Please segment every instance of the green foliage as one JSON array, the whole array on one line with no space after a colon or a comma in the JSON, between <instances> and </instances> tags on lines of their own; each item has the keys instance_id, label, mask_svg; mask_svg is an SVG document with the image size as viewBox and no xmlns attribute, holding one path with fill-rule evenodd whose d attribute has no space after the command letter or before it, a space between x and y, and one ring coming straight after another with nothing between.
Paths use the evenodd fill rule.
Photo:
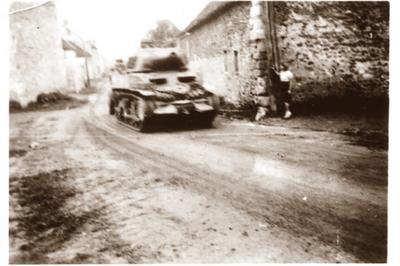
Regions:
<instances>
[{"instance_id":1,"label":"green foliage","mask_svg":"<svg viewBox=\"0 0 400 266\"><path fill-rule=\"evenodd\" d=\"M147 37L145 39L146 42L150 42L151 43L153 47L162 47L160 48L175 47L176 45L177 35L178 35L180 31L179 30L173 23L168 20L161 20L157 21L157 26L156 28L151 30L147 33Z\"/></svg>"}]
</instances>

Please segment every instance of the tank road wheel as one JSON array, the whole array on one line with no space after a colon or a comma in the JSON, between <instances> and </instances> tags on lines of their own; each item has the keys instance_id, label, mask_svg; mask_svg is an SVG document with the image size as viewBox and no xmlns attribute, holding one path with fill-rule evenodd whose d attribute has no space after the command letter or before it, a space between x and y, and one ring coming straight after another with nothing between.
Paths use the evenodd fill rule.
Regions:
<instances>
[{"instance_id":1,"label":"tank road wheel","mask_svg":"<svg viewBox=\"0 0 400 266\"><path fill-rule=\"evenodd\" d=\"M133 127L142 132L146 131L148 128L148 120L149 120L147 116L149 112L154 109L151 101L146 101L140 98L125 98L119 100L117 104L114 105L115 115L118 120L123 122Z\"/></svg>"},{"instance_id":2,"label":"tank road wheel","mask_svg":"<svg viewBox=\"0 0 400 266\"><path fill-rule=\"evenodd\" d=\"M138 130L142 132L146 131L147 127L147 123L146 116L148 111L148 107L146 101L140 98L136 99L135 99L133 103L134 106L133 106L135 118L133 122L133 126L135 126Z\"/></svg>"},{"instance_id":3,"label":"tank road wheel","mask_svg":"<svg viewBox=\"0 0 400 266\"><path fill-rule=\"evenodd\" d=\"M126 104L127 100L125 99L121 99L117 102L119 103L115 106L114 104L114 112L117 119L121 121L125 121L126 119L125 115L126 113Z\"/></svg>"},{"instance_id":4,"label":"tank road wheel","mask_svg":"<svg viewBox=\"0 0 400 266\"><path fill-rule=\"evenodd\" d=\"M121 108L120 108L116 110L115 113L117 119L121 121L125 121L123 109Z\"/></svg>"}]
</instances>

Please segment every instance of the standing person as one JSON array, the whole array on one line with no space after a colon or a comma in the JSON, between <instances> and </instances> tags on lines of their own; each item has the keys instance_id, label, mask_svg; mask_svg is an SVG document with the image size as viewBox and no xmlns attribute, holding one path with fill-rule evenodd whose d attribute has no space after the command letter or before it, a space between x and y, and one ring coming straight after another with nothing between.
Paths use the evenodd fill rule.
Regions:
<instances>
[{"instance_id":1,"label":"standing person","mask_svg":"<svg viewBox=\"0 0 400 266\"><path fill-rule=\"evenodd\" d=\"M283 101L285 109L285 113L283 117L284 119L288 119L292 116L292 112L290 110L290 106L292 102L292 97L291 90L292 84L291 80L292 80L294 76L292 72L290 71L288 66L286 64L282 64L281 66L281 70L279 73L278 71L274 69L275 73L278 75L280 80L279 85L279 89L282 101Z\"/></svg>"}]
</instances>

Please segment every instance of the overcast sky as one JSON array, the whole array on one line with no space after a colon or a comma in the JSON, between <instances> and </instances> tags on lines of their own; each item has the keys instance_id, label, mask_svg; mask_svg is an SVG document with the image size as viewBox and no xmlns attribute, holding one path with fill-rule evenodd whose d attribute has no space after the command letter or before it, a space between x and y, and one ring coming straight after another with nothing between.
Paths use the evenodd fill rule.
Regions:
<instances>
[{"instance_id":1,"label":"overcast sky","mask_svg":"<svg viewBox=\"0 0 400 266\"><path fill-rule=\"evenodd\" d=\"M66 19L71 30L87 40L94 40L99 50L107 59L112 60L119 58L125 59L134 53L139 46L141 39L149 29L154 28L157 20L166 19L170 20L181 30L185 28L197 15L206 5L211 0L122 0L56 0L60 23Z\"/></svg>"}]
</instances>

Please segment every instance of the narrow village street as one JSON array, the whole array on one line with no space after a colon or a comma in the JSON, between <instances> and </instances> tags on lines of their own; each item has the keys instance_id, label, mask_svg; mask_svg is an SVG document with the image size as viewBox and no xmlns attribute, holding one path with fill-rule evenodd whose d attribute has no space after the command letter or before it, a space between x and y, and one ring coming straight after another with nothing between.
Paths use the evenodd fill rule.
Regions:
<instances>
[{"instance_id":1,"label":"narrow village street","mask_svg":"<svg viewBox=\"0 0 400 266\"><path fill-rule=\"evenodd\" d=\"M8 213L5 207L8 237L3 248L9 264L140 264L175 263L394 263L396 246L393 240L397 223L393 196L397 196L393 130L396 105L393 87L393 47L392 36L393 1L181 1L123 1L15 0L5 4L7 66L4 81L5 103L9 150L6 179ZM389 148L389 112L391 140Z\"/></svg>"},{"instance_id":2,"label":"narrow village street","mask_svg":"<svg viewBox=\"0 0 400 266\"><path fill-rule=\"evenodd\" d=\"M357 144L352 137L322 130L318 131L297 127L264 125L218 117L212 129L189 129L167 132L139 133L117 122L116 118L107 114L107 96L108 86L104 86L100 94L89 96L89 104L76 109L44 112L11 113L10 124L10 263L160 263L299 262L380 262L386 261L387 217L387 150L371 148Z\"/></svg>"}]
</instances>

